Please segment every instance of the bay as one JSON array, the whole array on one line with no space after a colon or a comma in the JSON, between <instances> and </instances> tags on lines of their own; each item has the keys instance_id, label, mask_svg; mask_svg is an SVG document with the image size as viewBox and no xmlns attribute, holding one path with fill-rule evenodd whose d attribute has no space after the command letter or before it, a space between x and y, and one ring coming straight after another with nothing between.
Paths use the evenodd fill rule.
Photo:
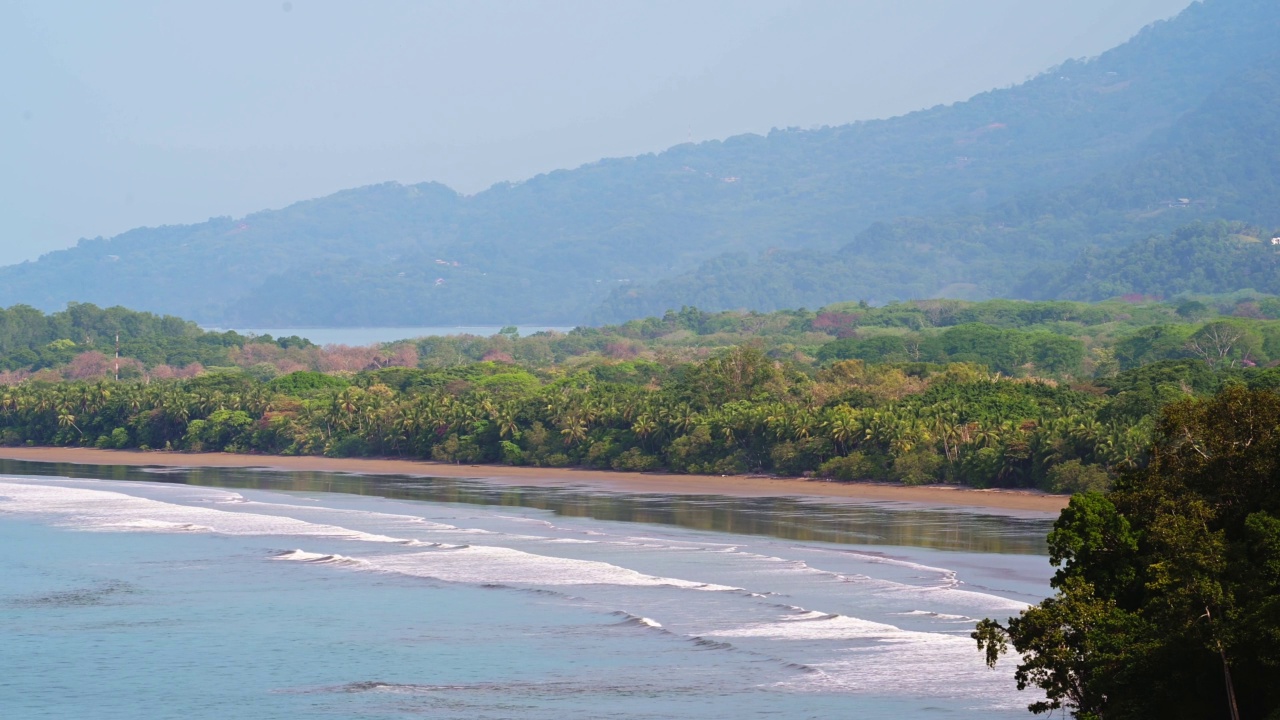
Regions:
<instances>
[{"instance_id":1,"label":"bay","mask_svg":"<svg viewBox=\"0 0 1280 720\"><path fill-rule=\"evenodd\" d=\"M16 717L357 718L952 717L1023 717L1029 698L1013 689L1010 667L988 671L967 635L976 617L1007 615L1047 594L1046 516L978 513L892 504L629 495L578 489L521 488L467 480L211 469L185 471L7 462L0 466L0 618L0 704Z\"/></svg>"}]
</instances>

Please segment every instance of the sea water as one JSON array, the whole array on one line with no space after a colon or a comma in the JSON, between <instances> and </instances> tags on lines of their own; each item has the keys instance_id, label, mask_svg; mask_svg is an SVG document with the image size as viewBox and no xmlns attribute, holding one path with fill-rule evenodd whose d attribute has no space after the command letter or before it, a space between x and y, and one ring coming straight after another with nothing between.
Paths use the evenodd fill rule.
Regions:
<instances>
[{"instance_id":1,"label":"sea water","mask_svg":"<svg viewBox=\"0 0 1280 720\"><path fill-rule=\"evenodd\" d=\"M770 718L1026 717L1029 696L1014 689L1009 663L989 671L969 636L976 618L1009 616L1048 594L1049 565L1043 554L1048 518L974 514L895 505L616 495L583 490L512 488L471 481L234 471L130 471L5 463L0 496L0 717L13 718ZM704 528L736 525L734 533Z\"/></svg>"}]
</instances>

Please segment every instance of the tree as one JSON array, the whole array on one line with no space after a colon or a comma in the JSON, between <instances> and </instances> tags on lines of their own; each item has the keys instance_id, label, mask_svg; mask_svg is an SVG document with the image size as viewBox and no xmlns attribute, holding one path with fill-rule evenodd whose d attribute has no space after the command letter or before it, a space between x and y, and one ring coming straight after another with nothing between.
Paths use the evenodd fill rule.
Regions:
<instances>
[{"instance_id":1,"label":"tree","mask_svg":"<svg viewBox=\"0 0 1280 720\"><path fill-rule=\"evenodd\" d=\"M1214 322L1206 325L1192 335L1186 344L1187 350L1204 361L1211 367L1216 368L1222 365L1234 365L1248 357L1248 349L1242 354L1240 346L1246 341L1248 334L1243 328L1229 322Z\"/></svg>"},{"instance_id":2,"label":"tree","mask_svg":"<svg viewBox=\"0 0 1280 720\"><path fill-rule=\"evenodd\" d=\"M1037 686L1049 699L1030 705L1035 713L1066 707L1078 718L1273 718L1280 708L1280 576L1280 395L1231 385L1210 401L1186 400L1167 407L1159 423L1148 467L1124 474L1111 493L1076 495L1056 523L1049 539L1051 560L1059 569L1052 583L1058 594L1005 623L983 620L973 636L992 665L1010 643L1022 656L1014 677L1020 688Z\"/></svg>"}]
</instances>

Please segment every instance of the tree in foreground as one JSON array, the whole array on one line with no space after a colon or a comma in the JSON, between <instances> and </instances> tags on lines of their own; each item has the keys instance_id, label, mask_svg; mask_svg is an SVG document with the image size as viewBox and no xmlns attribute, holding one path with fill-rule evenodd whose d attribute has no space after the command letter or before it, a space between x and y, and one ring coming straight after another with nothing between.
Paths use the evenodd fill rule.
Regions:
<instances>
[{"instance_id":1,"label":"tree in foreground","mask_svg":"<svg viewBox=\"0 0 1280 720\"><path fill-rule=\"evenodd\" d=\"M992 667L1010 645L1022 656L1014 676L1019 689L1038 688L1045 697L1029 706L1037 714L1065 708L1081 719L1182 718L1280 719L1280 394L1229 387L1211 400L1182 402L1169 407L1162 416L1148 467L1125 474L1110 493L1089 492L1074 496L1048 536L1052 563L1059 568L1051 583L1057 594L1002 624L989 619L980 622L973 636Z\"/></svg>"}]
</instances>

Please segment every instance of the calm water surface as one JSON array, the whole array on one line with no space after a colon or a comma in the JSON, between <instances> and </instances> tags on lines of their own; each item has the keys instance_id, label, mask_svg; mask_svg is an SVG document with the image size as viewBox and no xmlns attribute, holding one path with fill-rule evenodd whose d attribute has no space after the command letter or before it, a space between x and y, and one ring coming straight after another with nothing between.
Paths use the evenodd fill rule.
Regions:
<instances>
[{"instance_id":1,"label":"calm water surface","mask_svg":"<svg viewBox=\"0 0 1280 720\"><path fill-rule=\"evenodd\" d=\"M976 618L1008 615L1049 593L1044 537L1051 520L1044 516L991 515L876 503L822 503L797 500L627 495L582 490L508 487L478 481L217 469L158 470L2 461L0 465L0 702L5 718L635 718L1026 717L1028 698L1011 687L1011 667L989 672L967 636Z\"/></svg>"}]
</instances>

